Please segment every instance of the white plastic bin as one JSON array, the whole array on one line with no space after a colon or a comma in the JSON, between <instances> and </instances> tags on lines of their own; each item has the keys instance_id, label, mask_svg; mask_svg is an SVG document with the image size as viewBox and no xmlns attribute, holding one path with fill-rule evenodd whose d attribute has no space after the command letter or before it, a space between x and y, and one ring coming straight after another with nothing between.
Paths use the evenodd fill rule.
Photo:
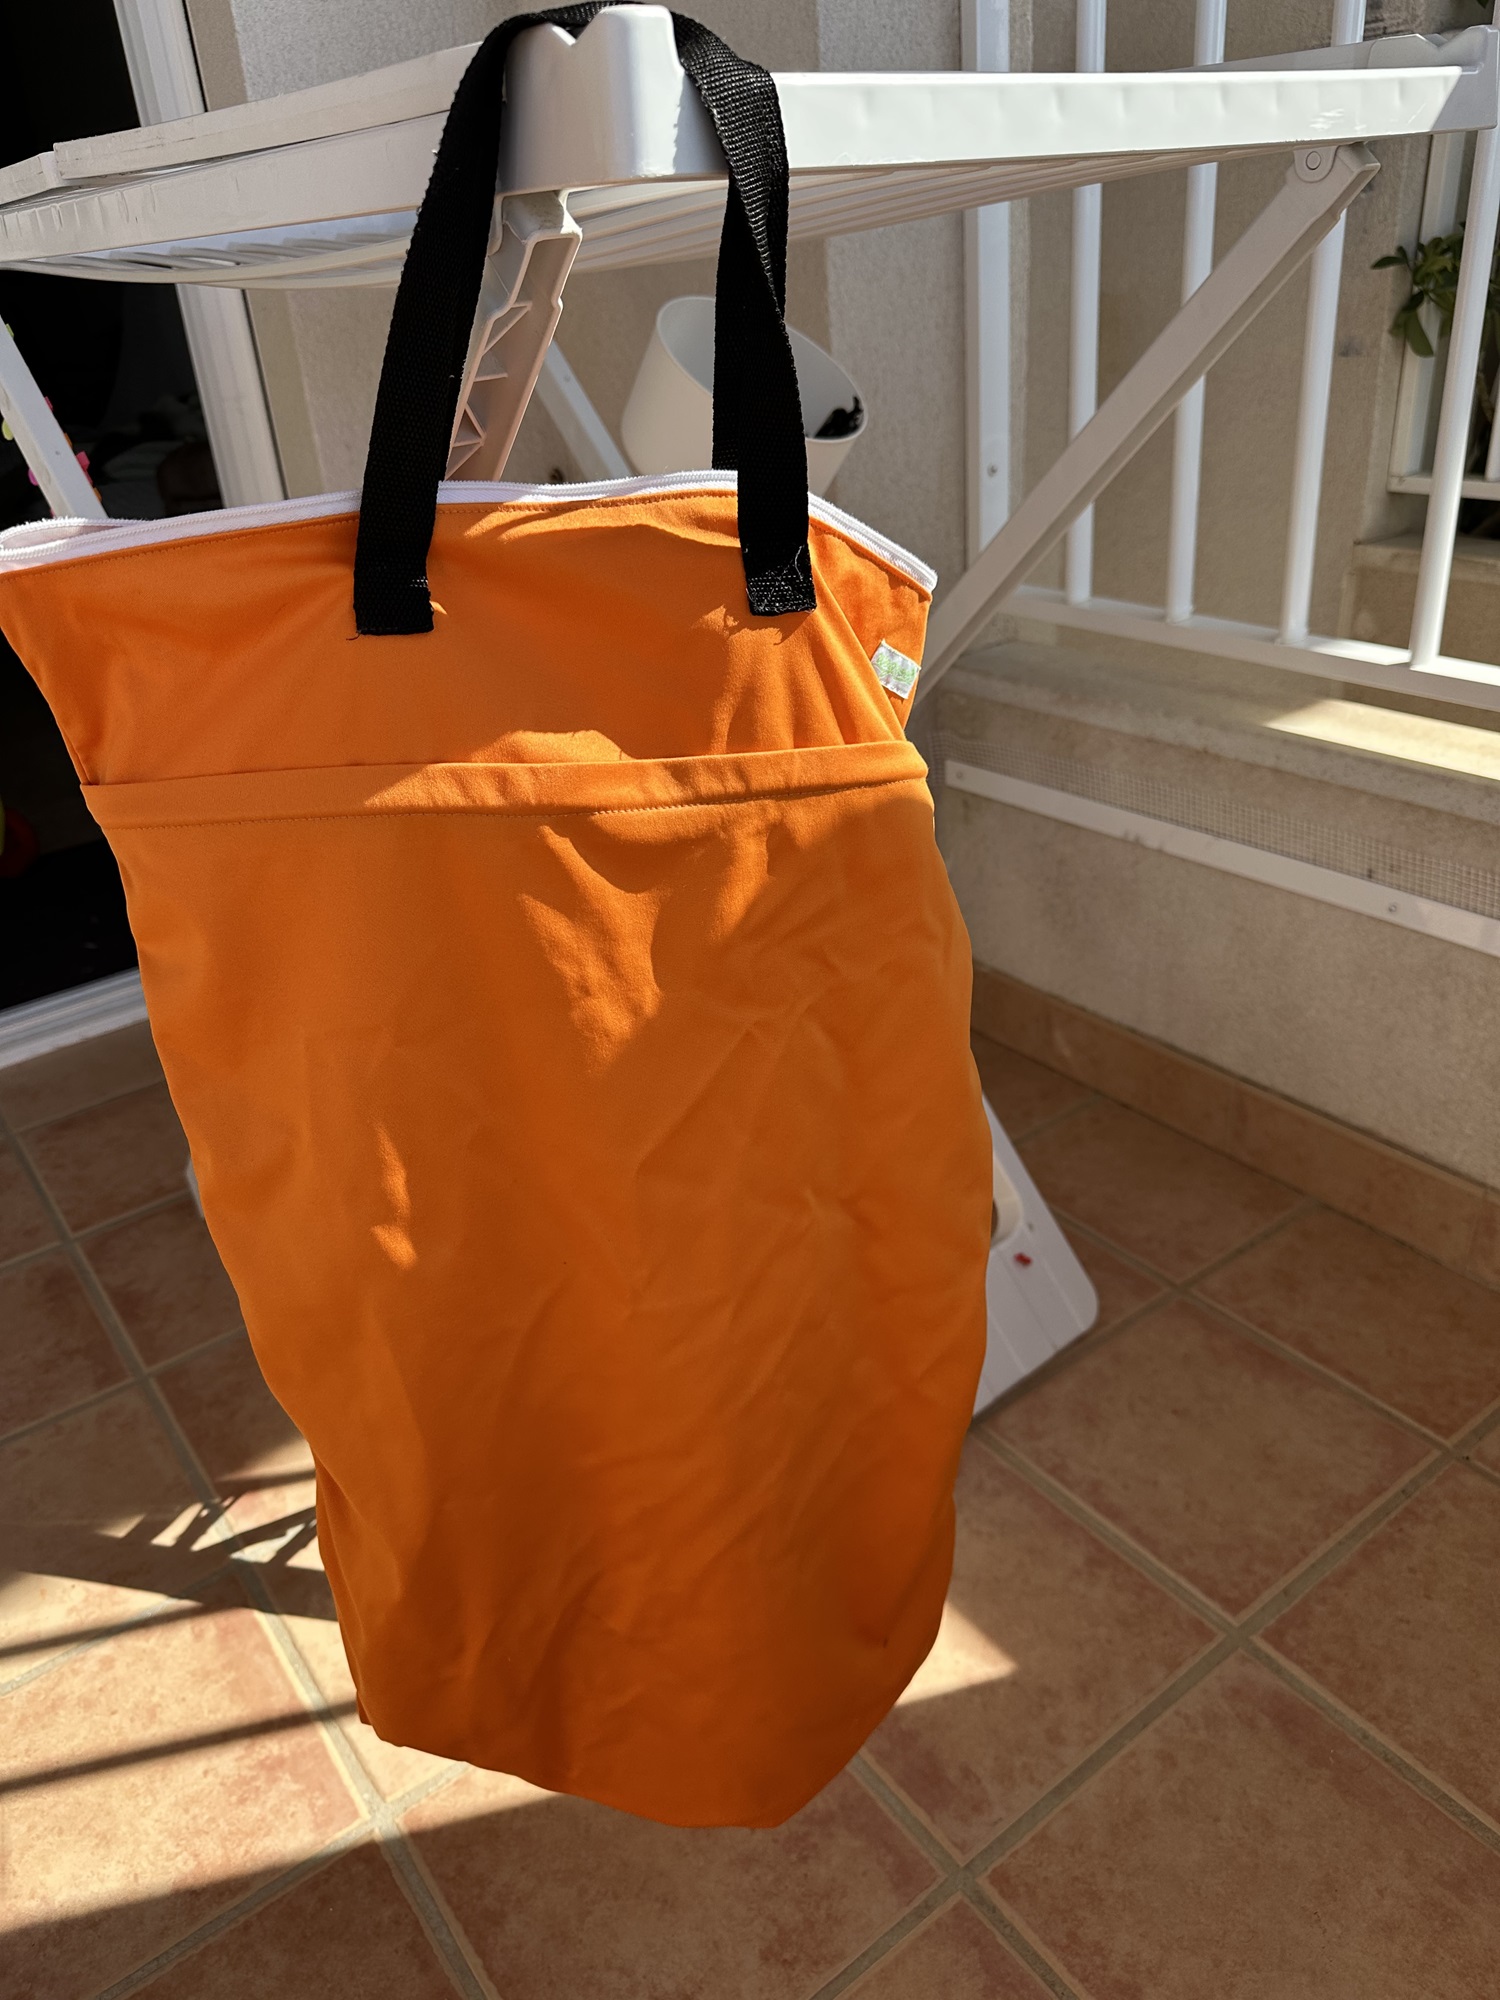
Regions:
<instances>
[{"instance_id":1,"label":"white plastic bin","mask_svg":"<svg viewBox=\"0 0 1500 2000\"><path fill-rule=\"evenodd\" d=\"M667 302L661 309L624 412L620 431L625 450L636 471L643 474L703 469L712 463L712 388L714 341L714 299L687 295ZM789 329L807 437L809 487L824 495L847 454L866 426L864 402L851 378L827 352L801 333ZM816 434L831 421L841 434L823 437Z\"/></svg>"}]
</instances>

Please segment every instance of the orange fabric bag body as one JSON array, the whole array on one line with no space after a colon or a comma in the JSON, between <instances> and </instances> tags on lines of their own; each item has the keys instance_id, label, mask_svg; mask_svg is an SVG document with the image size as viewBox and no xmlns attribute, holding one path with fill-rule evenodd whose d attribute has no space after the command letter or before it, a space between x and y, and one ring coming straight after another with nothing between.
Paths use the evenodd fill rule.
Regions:
<instances>
[{"instance_id":1,"label":"orange fabric bag body","mask_svg":"<svg viewBox=\"0 0 1500 2000\"><path fill-rule=\"evenodd\" d=\"M268 1382L316 1453L321 1540L364 1713L383 1736L677 1823L777 1823L831 1778L891 1704L934 1640L951 1561L953 1476L983 1354L991 1153L967 1040L968 946L935 843L923 766L870 662L882 640L920 657L930 578L827 507L810 524L818 611L780 620L746 617L732 476L586 489L445 488L432 551L433 633L355 642L348 592L357 516L349 497L171 523L20 530L0 561L0 621L52 704L123 872L154 1032L215 1234Z\"/></svg>"}]
</instances>

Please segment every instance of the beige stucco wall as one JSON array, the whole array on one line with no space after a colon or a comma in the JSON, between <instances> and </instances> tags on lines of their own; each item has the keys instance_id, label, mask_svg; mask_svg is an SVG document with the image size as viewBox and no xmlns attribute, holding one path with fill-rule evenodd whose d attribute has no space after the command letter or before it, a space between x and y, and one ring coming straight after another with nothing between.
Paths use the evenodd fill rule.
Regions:
<instances>
[{"instance_id":1,"label":"beige stucco wall","mask_svg":"<svg viewBox=\"0 0 1500 2000\"><path fill-rule=\"evenodd\" d=\"M1500 1187L1500 958L947 787L940 794L941 841L980 961L1486 1183ZM1063 649L1020 647L978 656L940 694L942 730L977 762L974 744L1000 745L1000 762L1018 776L1066 765L1070 786L1104 775L1165 787L1212 810L1220 802L1287 816L1305 826L1500 879L1500 742L1493 731L1428 722L1401 733L1364 727L1364 709L1332 699L1304 704L1155 681L1144 662L1127 669L1106 653L1090 666Z\"/></svg>"}]
</instances>

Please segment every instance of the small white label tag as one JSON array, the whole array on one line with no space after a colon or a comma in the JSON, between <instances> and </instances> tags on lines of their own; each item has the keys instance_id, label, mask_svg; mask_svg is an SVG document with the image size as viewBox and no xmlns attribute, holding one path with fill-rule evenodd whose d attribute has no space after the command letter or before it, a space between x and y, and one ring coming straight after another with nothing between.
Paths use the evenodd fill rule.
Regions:
<instances>
[{"instance_id":1,"label":"small white label tag","mask_svg":"<svg viewBox=\"0 0 1500 2000\"><path fill-rule=\"evenodd\" d=\"M899 699L905 699L911 694L921 670L920 663L909 658L887 641L882 641L873 656L871 664L881 685Z\"/></svg>"}]
</instances>

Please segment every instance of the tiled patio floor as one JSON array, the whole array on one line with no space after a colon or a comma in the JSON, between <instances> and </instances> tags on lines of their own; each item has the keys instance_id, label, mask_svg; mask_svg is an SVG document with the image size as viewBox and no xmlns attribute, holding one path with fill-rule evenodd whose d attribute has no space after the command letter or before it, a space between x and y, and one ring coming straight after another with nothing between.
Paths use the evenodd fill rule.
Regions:
<instances>
[{"instance_id":1,"label":"tiled patio floor","mask_svg":"<svg viewBox=\"0 0 1500 2000\"><path fill-rule=\"evenodd\" d=\"M961 1479L959 1559L940 1646L860 1759L792 1824L773 1833L671 1831L382 1744L358 1723L316 1551L306 1455L257 1378L229 1288L181 1187L185 1151L143 1029L0 1073L0 1535L0 1767L4 1767L2 1989L16 2000L150 1993L154 2000L416 2000L458 1993L550 2000L1041 2000L1496 2000L1500 1981L1500 1296L1018 1056L980 1046L991 1098L1074 1235L1104 1302L1100 1327L975 1426Z\"/></svg>"}]
</instances>

